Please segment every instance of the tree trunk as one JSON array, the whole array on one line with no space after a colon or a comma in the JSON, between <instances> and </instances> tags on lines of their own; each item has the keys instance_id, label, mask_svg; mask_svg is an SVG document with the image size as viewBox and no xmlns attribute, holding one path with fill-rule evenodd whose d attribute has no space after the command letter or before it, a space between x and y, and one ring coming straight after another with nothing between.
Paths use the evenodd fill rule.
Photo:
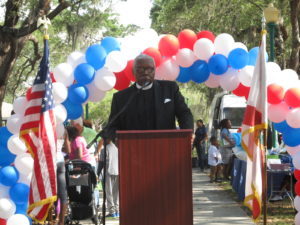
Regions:
<instances>
[{"instance_id":1,"label":"tree trunk","mask_svg":"<svg viewBox=\"0 0 300 225\"><path fill-rule=\"evenodd\" d=\"M291 12L290 16L292 28L292 36L291 34L292 40L292 51L290 57L289 64L289 68L294 69L292 70L298 71L299 67L299 56L300 46L299 27L298 13L300 10L300 0L290 0L290 8Z\"/></svg>"},{"instance_id":2,"label":"tree trunk","mask_svg":"<svg viewBox=\"0 0 300 225\"><path fill-rule=\"evenodd\" d=\"M18 58L26 40L26 36L21 38L15 38L11 36L7 36L0 34L0 50L1 48L0 55L0 124L2 124L2 103L4 99L7 81L10 74L17 58Z\"/></svg>"}]
</instances>

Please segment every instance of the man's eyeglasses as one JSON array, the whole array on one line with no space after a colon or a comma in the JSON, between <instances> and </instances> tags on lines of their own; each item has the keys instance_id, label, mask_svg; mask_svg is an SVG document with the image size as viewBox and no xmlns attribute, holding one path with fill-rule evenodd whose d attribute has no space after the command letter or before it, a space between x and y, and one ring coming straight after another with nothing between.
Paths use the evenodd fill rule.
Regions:
<instances>
[{"instance_id":1,"label":"man's eyeglasses","mask_svg":"<svg viewBox=\"0 0 300 225\"><path fill-rule=\"evenodd\" d=\"M148 74L153 72L154 70L154 68L150 67L144 67L146 68L142 67L138 67L137 69L136 67L136 72L139 73L147 73Z\"/></svg>"}]
</instances>

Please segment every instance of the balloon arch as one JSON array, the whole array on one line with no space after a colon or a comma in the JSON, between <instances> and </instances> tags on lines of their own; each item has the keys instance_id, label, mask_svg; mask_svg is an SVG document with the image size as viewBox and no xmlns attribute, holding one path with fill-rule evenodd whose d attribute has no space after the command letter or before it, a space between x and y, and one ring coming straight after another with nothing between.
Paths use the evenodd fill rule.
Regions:
<instances>
[{"instance_id":1,"label":"balloon arch","mask_svg":"<svg viewBox=\"0 0 300 225\"><path fill-rule=\"evenodd\" d=\"M156 65L156 79L167 80L176 80L183 83L191 81L204 84L211 88L222 87L225 91L230 91L238 96L248 97L252 77L257 56L259 51L259 47L255 47L249 50L242 42L236 42L230 34L224 33L215 36L211 31L201 31L196 33L188 29L182 30L177 37L173 35L159 35L153 29L145 29L133 36L129 36L122 39L111 37L106 37L99 43L94 44L88 47L85 52L75 51L68 56L67 61L56 66L51 74L53 82L53 95L56 105L54 109L57 122L57 134L60 138L64 131L63 122L67 119L75 119L81 116L83 112L82 105L90 101L95 102L101 101L104 97L106 92L112 89L121 90L129 86L134 79L132 72L133 60L138 54L143 53L154 58ZM23 225L30 224L30 220L25 216L27 207L29 187L33 165L33 160L27 150L25 145L19 138L19 132L31 90L29 88L25 97L18 97L13 104L13 108L16 114L7 119L7 127L0 127L0 224L15 225ZM276 129L283 134L283 141L287 144L286 149L293 158L296 179L300 179L300 84L297 73L290 69L282 70L275 62L267 62L268 104L268 119L273 122ZM295 184L295 192L300 196L300 180ZM300 210L300 199L298 195L295 199L296 210ZM300 214L297 214L295 219L300 223Z\"/></svg>"}]
</instances>

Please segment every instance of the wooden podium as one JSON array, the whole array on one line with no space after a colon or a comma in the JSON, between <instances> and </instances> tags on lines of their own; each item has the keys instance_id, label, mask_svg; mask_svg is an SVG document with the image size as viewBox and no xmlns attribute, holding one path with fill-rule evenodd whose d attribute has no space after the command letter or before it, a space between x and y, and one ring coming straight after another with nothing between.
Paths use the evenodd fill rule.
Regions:
<instances>
[{"instance_id":1,"label":"wooden podium","mask_svg":"<svg viewBox=\"0 0 300 225\"><path fill-rule=\"evenodd\" d=\"M119 152L120 192L120 225L193 225L192 190L191 140L192 130L157 130L151 131L117 131L117 137Z\"/></svg>"}]
</instances>

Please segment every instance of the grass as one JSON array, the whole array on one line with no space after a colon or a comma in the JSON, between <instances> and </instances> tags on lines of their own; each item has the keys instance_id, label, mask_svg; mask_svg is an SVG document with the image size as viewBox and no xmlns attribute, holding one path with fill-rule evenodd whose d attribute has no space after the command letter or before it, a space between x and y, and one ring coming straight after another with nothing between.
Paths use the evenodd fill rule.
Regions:
<instances>
[{"instance_id":1,"label":"grass","mask_svg":"<svg viewBox=\"0 0 300 225\"><path fill-rule=\"evenodd\" d=\"M294 224L294 217L295 219L296 212L292 206L290 200L286 198L285 197L283 201L272 202L268 202L267 209L267 224L278 225L290 225ZM228 194L228 195L232 197L232 199L236 201L247 214L250 218L251 216L251 212L248 208L243 205L243 202L239 201L237 194L232 189L230 182L223 182L225 183L220 183L220 185ZM257 225L262 225L263 223L263 217L262 215Z\"/></svg>"}]
</instances>

